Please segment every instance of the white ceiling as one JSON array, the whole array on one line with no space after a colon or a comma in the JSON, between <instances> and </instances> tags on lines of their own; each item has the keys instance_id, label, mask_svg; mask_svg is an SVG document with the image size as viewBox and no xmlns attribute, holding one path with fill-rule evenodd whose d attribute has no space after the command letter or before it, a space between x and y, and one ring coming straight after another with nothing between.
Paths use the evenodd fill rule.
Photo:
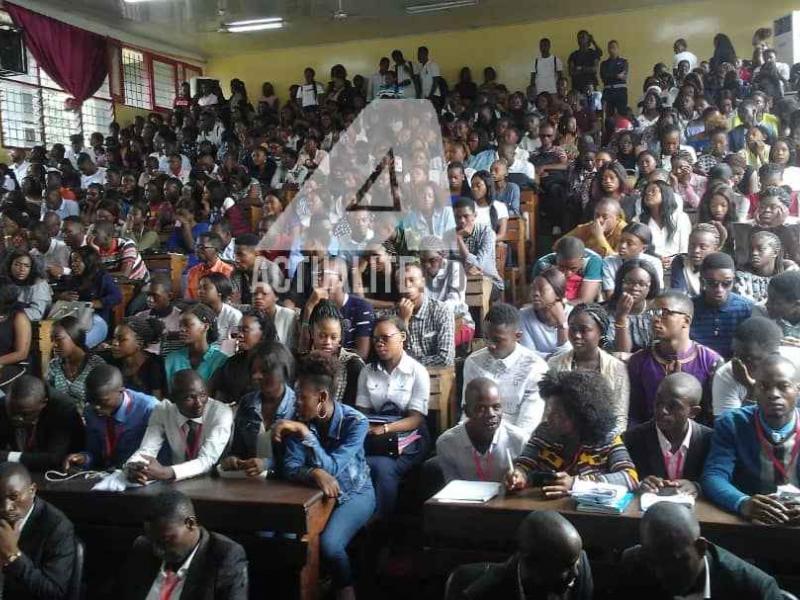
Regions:
<instances>
[{"instance_id":1,"label":"white ceiling","mask_svg":"<svg viewBox=\"0 0 800 600\"><path fill-rule=\"evenodd\" d=\"M676 0L504 0L480 0L477 7L459 8L418 17L405 14L405 5L442 0L341 0L344 11L351 15L344 21L333 20L332 15L338 8L338 0L152 0L147 2L129 3L122 0L40 0L29 4L31 8L58 17L72 16L89 20L143 39L149 39L199 56L208 57L285 47L326 43L434 31L470 28L491 25L561 18L618 11L672 3ZM218 33L221 22L272 16L284 17L288 25L282 30L240 34Z\"/></svg>"}]
</instances>

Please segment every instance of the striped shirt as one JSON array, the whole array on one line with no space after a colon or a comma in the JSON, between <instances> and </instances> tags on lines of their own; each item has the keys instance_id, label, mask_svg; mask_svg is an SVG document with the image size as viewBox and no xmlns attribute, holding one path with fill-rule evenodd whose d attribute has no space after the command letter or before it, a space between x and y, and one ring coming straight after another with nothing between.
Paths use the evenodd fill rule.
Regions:
<instances>
[{"instance_id":1,"label":"striped shirt","mask_svg":"<svg viewBox=\"0 0 800 600\"><path fill-rule=\"evenodd\" d=\"M409 334L407 345L407 351L412 357L425 366L449 366L454 364L455 355L454 334L454 315L446 304L432 298L426 293L423 298L421 306L411 317L408 328Z\"/></svg>"},{"instance_id":2,"label":"striped shirt","mask_svg":"<svg viewBox=\"0 0 800 600\"><path fill-rule=\"evenodd\" d=\"M149 281L150 277L148 269L141 256L134 241L126 238L113 238L110 247L107 249L100 248L99 252L104 269L111 273L116 273L120 272L125 261L132 261L133 265L128 276L129 280L145 282Z\"/></svg>"},{"instance_id":3,"label":"striped shirt","mask_svg":"<svg viewBox=\"0 0 800 600\"><path fill-rule=\"evenodd\" d=\"M476 223L471 234L466 235L463 239L469 253L465 261L467 266L474 266L481 270L484 274L492 279L495 290L502 291L504 287L504 283L497 270L495 249L496 235L490 226ZM457 243L455 236L459 234L454 230L447 232L445 238L445 248L457 248ZM452 257L458 260L462 257L455 251Z\"/></svg>"},{"instance_id":4,"label":"striped shirt","mask_svg":"<svg viewBox=\"0 0 800 600\"><path fill-rule=\"evenodd\" d=\"M592 481L600 481L623 486L634 491L638 486L638 476L633 462L620 436L614 436L608 443L596 445L579 445L573 456L565 457L563 444L551 441L545 424L536 430L527 443L519 457L515 460L515 465L527 473L539 471L565 472L574 477Z\"/></svg>"},{"instance_id":5,"label":"striped shirt","mask_svg":"<svg viewBox=\"0 0 800 600\"><path fill-rule=\"evenodd\" d=\"M731 345L734 332L738 325L751 316L752 308L752 302L737 294L731 292L728 299L722 307L714 307L707 304L702 295L693 298L694 308L694 316L691 324L690 335L691 339L698 343L708 347L720 354L724 359L730 359L732 355Z\"/></svg>"}]
</instances>

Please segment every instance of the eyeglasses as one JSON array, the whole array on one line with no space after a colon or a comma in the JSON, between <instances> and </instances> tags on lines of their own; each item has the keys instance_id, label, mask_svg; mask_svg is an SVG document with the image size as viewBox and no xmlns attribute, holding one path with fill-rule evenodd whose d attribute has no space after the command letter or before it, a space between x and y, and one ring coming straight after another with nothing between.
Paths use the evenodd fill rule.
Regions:
<instances>
[{"instance_id":1,"label":"eyeglasses","mask_svg":"<svg viewBox=\"0 0 800 600\"><path fill-rule=\"evenodd\" d=\"M683 316L690 317L690 315L686 313L665 308L660 308L653 308L650 312L654 319L655 318L662 319L674 315L679 315Z\"/></svg>"},{"instance_id":2,"label":"eyeglasses","mask_svg":"<svg viewBox=\"0 0 800 600\"><path fill-rule=\"evenodd\" d=\"M712 288L719 288L728 289L732 287L735 281L731 280L727 280L721 281L707 278L703 278L702 280L705 287Z\"/></svg>"},{"instance_id":3,"label":"eyeglasses","mask_svg":"<svg viewBox=\"0 0 800 600\"><path fill-rule=\"evenodd\" d=\"M389 343L394 336L403 332L397 331L391 334L380 336L373 336L372 339L374 345L382 344L385 345Z\"/></svg>"}]
</instances>

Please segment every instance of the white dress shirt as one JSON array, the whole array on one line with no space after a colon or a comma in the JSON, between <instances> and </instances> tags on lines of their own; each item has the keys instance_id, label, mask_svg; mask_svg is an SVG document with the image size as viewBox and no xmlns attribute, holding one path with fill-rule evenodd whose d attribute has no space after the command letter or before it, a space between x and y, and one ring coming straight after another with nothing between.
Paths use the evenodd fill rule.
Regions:
<instances>
[{"instance_id":1,"label":"white dress shirt","mask_svg":"<svg viewBox=\"0 0 800 600\"><path fill-rule=\"evenodd\" d=\"M171 452L172 466L176 481L208 473L218 461L228 442L231 435L233 416L230 406L209 397L202 417L192 420L203 425L200 434L199 448L196 458L185 462L186 445L185 436L185 425L189 419L181 414L175 404L169 400L163 400L153 408L140 448L129 458L128 463L145 461L143 456L156 457L166 440Z\"/></svg>"},{"instance_id":2,"label":"white dress shirt","mask_svg":"<svg viewBox=\"0 0 800 600\"><path fill-rule=\"evenodd\" d=\"M27 175L30 166L30 162L27 159L18 164L13 162L12 161L9 167L14 173L15 177L17 181L17 184L21 186L22 181Z\"/></svg>"},{"instance_id":3,"label":"white dress shirt","mask_svg":"<svg viewBox=\"0 0 800 600\"><path fill-rule=\"evenodd\" d=\"M277 332L278 340L283 344L291 351L295 351L296 324L298 313L293 309L278 305L274 306L276 311L273 317L273 321Z\"/></svg>"},{"instance_id":4,"label":"white dress shirt","mask_svg":"<svg viewBox=\"0 0 800 600\"><path fill-rule=\"evenodd\" d=\"M661 227L651 218L646 225L651 232L654 254L660 256L674 256L674 255L688 252L688 240L691 233L692 225L688 216L682 210L675 213L676 229L672 238L668 241L666 227Z\"/></svg>"},{"instance_id":5,"label":"white dress shirt","mask_svg":"<svg viewBox=\"0 0 800 600\"><path fill-rule=\"evenodd\" d=\"M96 171L93 175L81 175L81 189L85 190L92 184L96 183L105 186L107 180L106 175L106 168L102 167L98 167Z\"/></svg>"},{"instance_id":6,"label":"white dress shirt","mask_svg":"<svg viewBox=\"0 0 800 600\"><path fill-rule=\"evenodd\" d=\"M657 435L660 449L663 459L666 473L669 480L677 480L683 478L683 473L690 443L692 430L690 422L686 434L677 451L673 452L671 442L665 437L660 428L656 427Z\"/></svg>"},{"instance_id":7,"label":"white dress shirt","mask_svg":"<svg viewBox=\"0 0 800 600\"><path fill-rule=\"evenodd\" d=\"M400 361L391 373L387 372L379 362L368 365L362 369L359 376L356 403L356 407L379 412L385 404L391 403L397 406L404 415L413 410L427 416L430 391L430 377L425 367L404 352Z\"/></svg>"},{"instance_id":8,"label":"white dress shirt","mask_svg":"<svg viewBox=\"0 0 800 600\"><path fill-rule=\"evenodd\" d=\"M39 257L42 259L45 269L55 265L64 268L68 268L69 264L70 249L63 241L55 238L51 238L50 246L46 252L42 255L37 248L31 249L31 255L35 257Z\"/></svg>"},{"instance_id":9,"label":"white dress shirt","mask_svg":"<svg viewBox=\"0 0 800 600\"><path fill-rule=\"evenodd\" d=\"M696 592L683 596L676 595L674 600L703 600L712 598L711 591L710 573L707 556L704 556L704 588L702 592Z\"/></svg>"},{"instance_id":10,"label":"white dress shirt","mask_svg":"<svg viewBox=\"0 0 800 600\"><path fill-rule=\"evenodd\" d=\"M466 358L464 365L464 392L470 381L478 377L487 377L497 384L503 406L503 419L520 428L529 436L542 419L544 404L539 395L538 384L547 369L547 364L534 352L517 343L515 348L510 355L503 359L494 358L487 348L480 349Z\"/></svg>"},{"instance_id":11,"label":"white dress shirt","mask_svg":"<svg viewBox=\"0 0 800 600\"><path fill-rule=\"evenodd\" d=\"M432 95L440 97L441 93L438 87L434 87L435 78L440 76L440 69L438 64L432 61L428 61L426 64L417 63L416 68L420 77L421 87L421 97L424 99Z\"/></svg>"},{"instance_id":12,"label":"white dress shirt","mask_svg":"<svg viewBox=\"0 0 800 600\"><path fill-rule=\"evenodd\" d=\"M453 480L484 481L502 482L509 469L507 456L509 451L514 459L520 455L529 437L521 429L502 420L486 453L482 454L475 449L467 432L466 423L460 423L440 435L436 443L437 456L446 482Z\"/></svg>"},{"instance_id":13,"label":"white dress shirt","mask_svg":"<svg viewBox=\"0 0 800 600\"><path fill-rule=\"evenodd\" d=\"M220 349L231 357L235 353L236 349L236 341L230 337L233 329L239 326L242 318L242 312L227 303L223 303L220 312L217 316L216 322L219 334Z\"/></svg>"},{"instance_id":14,"label":"white dress shirt","mask_svg":"<svg viewBox=\"0 0 800 600\"><path fill-rule=\"evenodd\" d=\"M175 574L178 580L169 597L172 600L179 600L183 591L184 583L187 577L189 569L200 544L198 543ZM153 583L145 600L159 600L161 596L161 591L167 579L166 564L162 563L159 573Z\"/></svg>"}]
</instances>

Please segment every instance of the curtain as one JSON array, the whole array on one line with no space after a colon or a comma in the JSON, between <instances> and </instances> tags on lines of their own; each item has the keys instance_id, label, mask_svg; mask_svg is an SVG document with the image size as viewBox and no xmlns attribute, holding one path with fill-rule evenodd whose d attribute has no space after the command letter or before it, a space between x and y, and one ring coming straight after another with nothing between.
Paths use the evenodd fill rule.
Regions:
<instances>
[{"instance_id":1,"label":"curtain","mask_svg":"<svg viewBox=\"0 0 800 600\"><path fill-rule=\"evenodd\" d=\"M67 102L77 108L97 91L103 83L108 73L106 48L107 44L105 37L70 25L10 3L5 2L4 7L10 15L15 25L23 30L24 43L40 66L51 78L73 98Z\"/></svg>"}]
</instances>

